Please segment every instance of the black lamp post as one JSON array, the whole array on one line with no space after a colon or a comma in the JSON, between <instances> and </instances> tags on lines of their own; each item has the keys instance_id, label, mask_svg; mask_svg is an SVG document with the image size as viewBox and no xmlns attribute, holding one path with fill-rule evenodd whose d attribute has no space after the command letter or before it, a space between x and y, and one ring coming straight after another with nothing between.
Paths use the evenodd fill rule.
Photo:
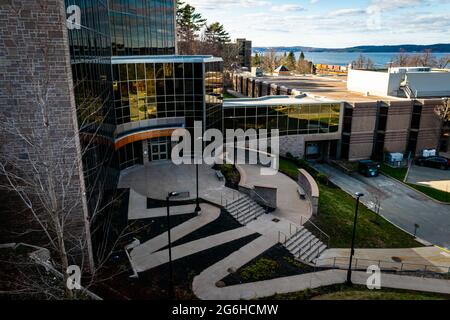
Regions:
<instances>
[{"instance_id":1,"label":"black lamp post","mask_svg":"<svg viewBox=\"0 0 450 320\"><path fill-rule=\"evenodd\" d=\"M196 215L199 215L201 211L199 193L199 163L198 156L196 155L194 155L194 159L196 166L196 206L195 211ZM203 139L204 138L200 137L196 140L199 141L199 140L203 141Z\"/></svg>"},{"instance_id":2,"label":"black lamp post","mask_svg":"<svg viewBox=\"0 0 450 320\"><path fill-rule=\"evenodd\" d=\"M169 262L169 299L173 301L175 297L174 292L173 269L172 260L172 255L171 234L170 213L170 199L174 197L189 197L189 192L170 192L166 198L167 212L167 218L168 240Z\"/></svg>"},{"instance_id":3,"label":"black lamp post","mask_svg":"<svg viewBox=\"0 0 450 320\"><path fill-rule=\"evenodd\" d=\"M354 249L357 221L360 198L364 196L364 195L365 194L357 192L359 193L356 193L356 205L354 221L353 232L352 239L350 256L349 265L346 284L351 285L352 285L351 277L352 273L352 262L355 251Z\"/></svg>"},{"instance_id":4,"label":"black lamp post","mask_svg":"<svg viewBox=\"0 0 450 320\"><path fill-rule=\"evenodd\" d=\"M237 137L234 137L233 139L234 149L234 165L236 165L238 164L237 159ZM233 117L230 117L230 118L233 122L233 128L236 133L237 127L237 118Z\"/></svg>"}]
</instances>

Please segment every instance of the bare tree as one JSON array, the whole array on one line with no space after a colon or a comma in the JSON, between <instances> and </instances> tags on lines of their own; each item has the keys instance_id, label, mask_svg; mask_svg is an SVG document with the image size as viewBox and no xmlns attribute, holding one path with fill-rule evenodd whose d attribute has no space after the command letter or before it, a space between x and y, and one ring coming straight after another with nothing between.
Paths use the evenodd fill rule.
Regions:
<instances>
[{"instance_id":1,"label":"bare tree","mask_svg":"<svg viewBox=\"0 0 450 320\"><path fill-rule=\"evenodd\" d=\"M357 59L352 62L352 66L354 69L358 69L369 70L374 68L374 66L373 62L370 58L366 58L364 55L360 54Z\"/></svg>"},{"instance_id":2,"label":"bare tree","mask_svg":"<svg viewBox=\"0 0 450 320\"><path fill-rule=\"evenodd\" d=\"M422 53L418 54L409 54L402 52L393 58L391 65L395 67L431 67L444 68L446 64L450 57L449 56L438 59L433 55L431 50L427 50Z\"/></svg>"},{"instance_id":3,"label":"bare tree","mask_svg":"<svg viewBox=\"0 0 450 320\"><path fill-rule=\"evenodd\" d=\"M299 73L302 74L311 74L313 71L313 63L305 59L299 59L297 62L295 70Z\"/></svg>"},{"instance_id":4,"label":"bare tree","mask_svg":"<svg viewBox=\"0 0 450 320\"><path fill-rule=\"evenodd\" d=\"M406 52L402 50L397 56L395 56L392 62L392 66L395 67L405 67L409 66L410 60L410 58Z\"/></svg>"},{"instance_id":5,"label":"bare tree","mask_svg":"<svg viewBox=\"0 0 450 320\"><path fill-rule=\"evenodd\" d=\"M437 67L443 69L447 67L450 63L450 55L446 55L437 60Z\"/></svg>"},{"instance_id":6,"label":"bare tree","mask_svg":"<svg viewBox=\"0 0 450 320\"><path fill-rule=\"evenodd\" d=\"M276 68L278 67L281 62L281 59L278 54L276 50L277 49L272 48L271 49L265 52L261 59L261 61L262 67L264 71L269 73L273 73Z\"/></svg>"}]
</instances>

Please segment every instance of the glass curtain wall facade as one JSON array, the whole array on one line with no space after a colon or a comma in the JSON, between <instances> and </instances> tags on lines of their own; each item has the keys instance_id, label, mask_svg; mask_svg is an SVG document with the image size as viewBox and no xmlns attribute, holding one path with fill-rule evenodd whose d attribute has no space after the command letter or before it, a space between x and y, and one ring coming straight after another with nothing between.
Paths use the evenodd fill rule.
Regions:
<instances>
[{"instance_id":1,"label":"glass curtain wall facade","mask_svg":"<svg viewBox=\"0 0 450 320\"><path fill-rule=\"evenodd\" d=\"M116 117L116 121L118 125L130 122L135 122L150 119L178 117L186 117L186 128L193 128L195 120L203 121L204 100L203 89L203 63L171 63L143 63L113 64L114 81L113 85Z\"/></svg>"},{"instance_id":2,"label":"glass curtain wall facade","mask_svg":"<svg viewBox=\"0 0 450 320\"><path fill-rule=\"evenodd\" d=\"M113 59L113 83L116 124L119 126L130 123L141 122L145 120L174 118L183 119L183 123L179 123L193 133L195 120L202 122L204 129L214 128L222 130L223 76L223 64L221 60L212 58L208 56L187 57L167 56L167 58L157 57L145 57L139 58L129 57ZM119 150L121 168L128 167L134 163L127 159L136 159L129 148L123 151L124 147ZM159 121L156 121L154 129L160 129ZM146 131L153 128L145 126ZM134 160L135 164L141 162Z\"/></svg>"},{"instance_id":3,"label":"glass curtain wall facade","mask_svg":"<svg viewBox=\"0 0 450 320\"><path fill-rule=\"evenodd\" d=\"M322 104L308 104L280 106L235 106L237 107L227 106L224 110L224 124L225 128L234 128L234 119L237 119L237 127L244 130L253 129L259 130L264 129L270 130L275 129L279 130L280 136L301 134L306 135L326 133L335 133L339 131L341 105L338 103L326 103Z\"/></svg>"},{"instance_id":4,"label":"glass curtain wall facade","mask_svg":"<svg viewBox=\"0 0 450 320\"><path fill-rule=\"evenodd\" d=\"M205 128L208 129L214 128L215 129L222 130L223 108L223 89L224 85L223 62L213 62L205 64L205 98L206 120Z\"/></svg>"},{"instance_id":5,"label":"glass curtain wall facade","mask_svg":"<svg viewBox=\"0 0 450 320\"><path fill-rule=\"evenodd\" d=\"M171 0L109 0L111 25L112 51L112 56L152 55L171 55L175 54L175 24L174 20L175 8L175 1Z\"/></svg>"},{"instance_id":6,"label":"glass curtain wall facade","mask_svg":"<svg viewBox=\"0 0 450 320\"><path fill-rule=\"evenodd\" d=\"M82 146L84 175L88 194L87 199L91 208L97 205L106 189L115 189L119 173L117 159L114 152L115 119L112 95L111 52L111 41L109 27L109 17L107 1L95 1L65 0L65 6L77 5L81 10L81 27L68 31L75 100L77 108L80 141Z\"/></svg>"},{"instance_id":7,"label":"glass curtain wall facade","mask_svg":"<svg viewBox=\"0 0 450 320\"><path fill-rule=\"evenodd\" d=\"M175 31L175 0L98 0L94 1L66 0L66 6L76 5L81 8L82 28L69 31L74 81L81 131L81 140L88 144L88 151L85 157L86 179L89 185L100 183L99 174L107 164L117 172L121 169L143 162L141 147L135 142L114 152L116 135L116 129L121 125L121 135L127 134L122 130L126 125L153 119L183 118L185 122L179 123L192 131L195 121L202 121L204 128L222 128L223 77L223 63L221 59L215 59L209 56L176 56ZM114 188L117 183L113 181L106 185ZM163 129L160 121L156 129ZM92 141L99 142L94 148Z\"/></svg>"}]
</instances>

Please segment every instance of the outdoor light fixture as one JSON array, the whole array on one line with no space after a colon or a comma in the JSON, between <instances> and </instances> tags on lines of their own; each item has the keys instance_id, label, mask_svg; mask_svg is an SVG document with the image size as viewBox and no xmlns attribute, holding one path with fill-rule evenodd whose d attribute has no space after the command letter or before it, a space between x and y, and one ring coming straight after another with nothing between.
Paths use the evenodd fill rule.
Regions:
<instances>
[{"instance_id":1,"label":"outdoor light fixture","mask_svg":"<svg viewBox=\"0 0 450 320\"><path fill-rule=\"evenodd\" d=\"M346 284L351 285L352 285L351 277L352 271L352 262L355 251L354 248L355 243L356 227L357 223L358 211L360 200L361 197L364 197L364 193L359 192L355 194L356 198L356 205L354 221L351 248L350 256L349 261L349 265Z\"/></svg>"}]
</instances>

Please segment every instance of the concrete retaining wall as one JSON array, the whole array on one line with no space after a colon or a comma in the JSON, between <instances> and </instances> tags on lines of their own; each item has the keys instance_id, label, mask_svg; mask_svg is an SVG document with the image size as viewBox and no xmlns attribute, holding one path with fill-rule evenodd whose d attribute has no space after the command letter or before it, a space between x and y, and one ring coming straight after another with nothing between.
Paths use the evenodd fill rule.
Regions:
<instances>
[{"instance_id":1,"label":"concrete retaining wall","mask_svg":"<svg viewBox=\"0 0 450 320\"><path fill-rule=\"evenodd\" d=\"M313 216L318 214L319 200L319 189L318 185L314 179L307 171L303 169L299 169L298 184L302 187L310 201L312 206L312 212Z\"/></svg>"}]
</instances>

